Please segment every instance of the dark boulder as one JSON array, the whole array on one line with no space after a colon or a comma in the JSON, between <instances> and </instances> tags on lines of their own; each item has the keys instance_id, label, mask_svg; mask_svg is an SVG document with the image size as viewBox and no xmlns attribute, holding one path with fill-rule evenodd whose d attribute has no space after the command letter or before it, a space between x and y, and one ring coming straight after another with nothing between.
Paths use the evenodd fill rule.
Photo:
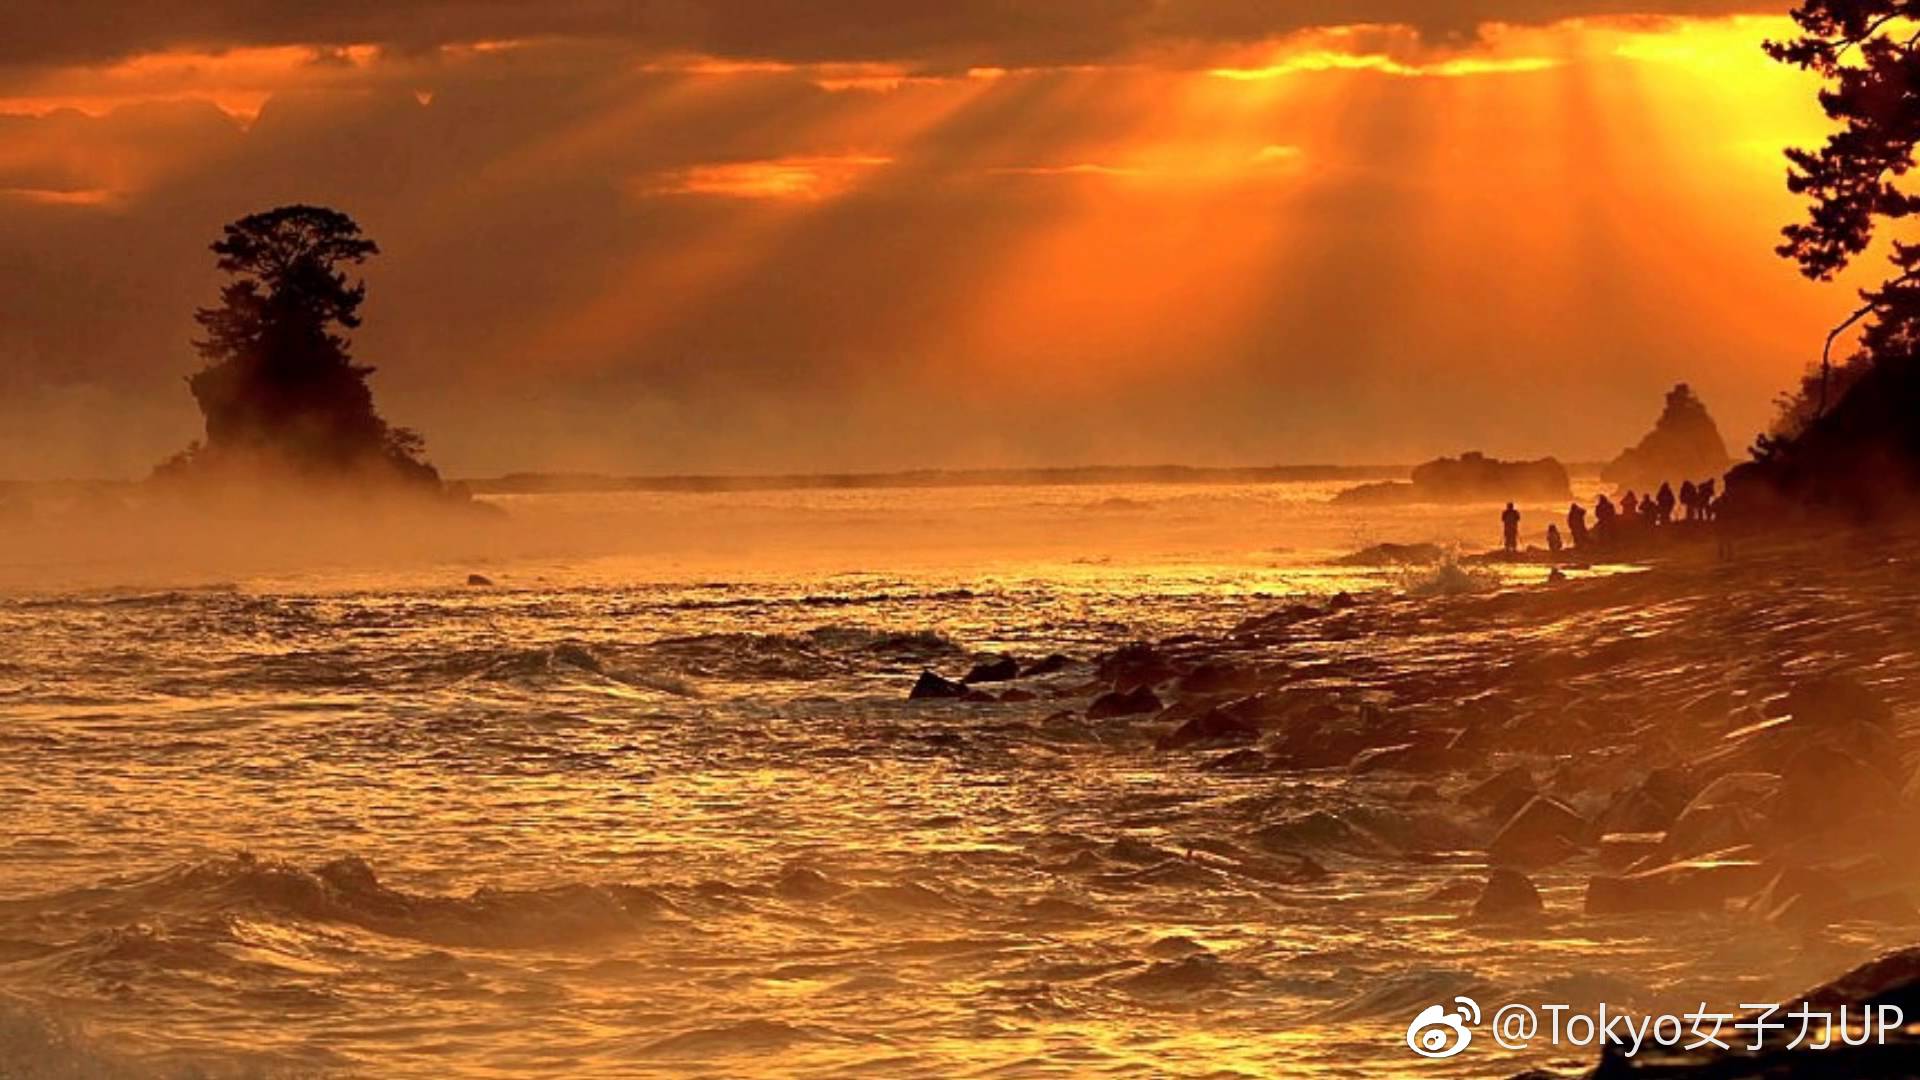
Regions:
<instances>
[{"instance_id":1,"label":"dark boulder","mask_svg":"<svg viewBox=\"0 0 1920 1080\"><path fill-rule=\"evenodd\" d=\"M1061 654L1055 653L1025 666L1020 673L1022 677L1035 677L1055 674L1068 668L1073 662L1070 658Z\"/></svg>"},{"instance_id":2,"label":"dark boulder","mask_svg":"<svg viewBox=\"0 0 1920 1080\"><path fill-rule=\"evenodd\" d=\"M1142 643L1128 645L1101 659L1096 669L1097 677L1113 686L1116 691L1128 691L1143 687L1151 687L1174 677L1180 673L1178 668L1154 646Z\"/></svg>"},{"instance_id":3,"label":"dark boulder","mask_svg":"<svg viewBox=\"0 0 1920 1080\"><path fill-rule=\"evenodd\" d=\"M1524 867L1546 866L1561 861L1577 851L1587 842L1591 829L1589 822L1566 804L1548 796L1540 795L1529 800L1500 830L1488 845L1488 855L1497 864Z\"/></svg>"},{"instance_id":4,"label":"dark boulder","mask_svg":"<svg viewBox=\"0 0 1920 1080\"><path fill-rule=\"evenodd\" d=\"M1192 748L1213 748L1254 742L1261 735L1261 730L1216 707L1192 718L1159 739L1157 745L1160 750L1170 750Z\"/></svg>"},{"instance_id":5,"label":"dark boulder","mask_svg":"<svg viewBox=\"0 0 1920 1080\"><path fill-rule=\"evenodd\" d=\"M1177 679L1176 688L1184 693L1199 694L1220 694L1251 689L1258 680L1253 669L1222 661L1206 661Z\"/></svg>"},{"instance_id":6,"label":"dark boulder","mask_svg":"<svg viewBox=\"0 0 1920 1080\"><path fill-rule=\"evenodd\" d=\"M484 575L477 573L470 573L465 581L467 585L473 587L488 587L492 586L496 583Z\"/></svg>"},{"instance_id":7,"label":"dark boulder","mask_svg":"<svg viewBox=\"0 0 1920 1080\"><path fill-rule=\"evenodd\" d=\"M1494 868L1471 911L1471 917L1476 920L1505 920L1537 917L1544 913L1544 904L1533 881L1522 873L1507 868Z\"/></svg>"},{"instance_id":8,"label":"dark boulder","mask_svg":"<svg viewBox=\"0 0 1920 1080\"><path fill-rule=\"evenodd\" d=\"M1463 805L1483 811L1495 819L1504 822L1509 820L1535 796L1539 793L1532 774L1523 766L1513 766L1481 782L1461 795L1459 800Z\"/></svg>"},{"instance_id":9,"label":"dark boulder","mask_svg":"<svg viewBox=\"0 0 1920 1080\"><path fill-rule=\"evenodd\" d=\"M1114 691L1101 695L1092 702L1087 711L1088 719L1100 720L1155 713L1161 710L1162 702L1149 687L1141 686L1125 691Z\"/></svg>"},{"instance_id":10,"label":"dark boulder","mask_svg":"<svg viewBox=\"0 0 1920 1080\"><path fill-rule=\"evenodd\" d=\"M1734 462L1717 427L1704 405L1684 382L1670 391L1653 429L1639 443L1623 452L1602 469L1602 481L1618 488L1654 489L1661 483L1719 478Z\"/></svg>"},{"instance_id":11,"label":"dark boulder","mask_svg":"<svg viewBox=\"0 0 1920 1080\"><path fill-rule=\"evenodd\" d=\"M1682 861L1649 870L1617 876L1597 875L1589 881L1586 903L1587 913L1596 915L1675 911L1721 911L1730 900L1750 895L1765 883L1765 869L1759 861L1735 851L1724 856Z\"/></svg>"},{"instance_id":12,"label":"dark boulder","mask_svg":"<svg viewBox=\"0 0 1920 1080\"><path fill-rule=\"evenodd\" d=\"M968 684L1009 681L1019 677L1020 669L1017 659L1007 656L1001 656L977 662L968 672L962 681Z\"/></svg>"},{"instance_id":13,"label":"dark boulder","mask_svg":"<svg viewBox=\"0 0 1920 1080\"><path fill-rule=\"evenodd\" d=\"M952 700L967 697L968 690L963 684L944 678L929 670L924 670L909 694L909 700Z\"/></svg>"},{"instance_id":14,"label":"dark boulder","mask_svg":"<svg viewBox=\"0 0 1920 1080\"><path fill-rule=\"evenodd\" d=\"M1891 720L1891 709L1880 696L1851 676L1841 673L1830 673L1799 680L1792 684L1785 696L1770 703L1766 711L1770 716L1789 716L1799 723L1829 727L1861 722L1884 726Z\"/></svg>"}]
</instances>

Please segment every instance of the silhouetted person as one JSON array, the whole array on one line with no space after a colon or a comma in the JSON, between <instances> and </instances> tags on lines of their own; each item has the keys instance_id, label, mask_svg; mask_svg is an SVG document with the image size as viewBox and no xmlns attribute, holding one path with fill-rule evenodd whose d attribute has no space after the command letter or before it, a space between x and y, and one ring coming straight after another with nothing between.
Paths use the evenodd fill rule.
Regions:
<instances>
[{"instance_id":1,"label":"silhouetted person","mask_svg":"<svg viewBox=\"0 0 1920 1080\"><path fill-rule=\"evenodd\" d=\"M1610 543L1615 539L1618 513L1614 505L1605 494L1598 497L1594 513L1596 522L1597 539L1603 543Z\"/></svg>"},{"instance_id":2,"label":"silhouetted person","mask_svg":"<svg viewBox=\"0 0 1920 1080\"><path fill-rule=\"evenodd\" d=\"M1713 520L1717 518L1721 503L1716 497L1717 479L1708 479L1701 484L1697 491L1697 496L1701 509L1701 517L1706 520Z\"/></svg>"},{"instance_id":3,"label":"silhouetted person","mask_svg":"<svg viewBox=\"0 0 1920 1080\"><path fill-rule=\"evenodd\" d=\"M1675 494L1670 484L1663 482L1657 494L1656 507L1656 520L1658 524L1663 526L1671 523L1676 501Z\"/></svg>"},{"instance_id":4,"label":"silhouetted person","mask_svg":"<svg viewBox=\"0 0 1920 1080\"><path fill-rule=\"evenodd\" d=\"M1658 524L1660 509L1654 497L1650 496L1641 500L1639 508L1639 515L1642 526L1650 530Z\"/></svg>"},{"instance_id":5,"label":"silhouetted person","mask_svg":"<svg viewBox=\"0 0 1920 1080\"><path fill-rule=\"evenodd\" d=\"M1513 503L1509 502L1501 517L1504 535L1504 546L1507 553L1516 553L1518 549L1519 528L1521 521L1521 515Z\"/></svg>"},{"instance_id":6,"label":"silhouetted person","mask_svg":"<svg viewBox=\"0 0 1920 1080\"><path fill-rule=\"evenodd\" d=\"M1569 535L1574 546L1578 548L1588 546L1589 538L1586 522L1587 512L1580 504L1576 503L1570 506L1568 516Z\"/></svg>"},{"instance_id":7,"label":"silhouetted person","mask_svg":"<svg viewBox=\"0 0 1920 1080\"><path fill-rule=\"evenodd\" d=\"M1562 551L1563 545L1562 537L1557 525L1551 524L1547 528L1546 538L1549 551L1557 556Z\"/></svg>"},{"instance_id":8,"label":"silhouetted person","mask_svg":"<svg viewBox=\"0 0 1920 1080\"><path fill-rule=\"evenodd\" d=\"M1685 510L1684 519L1688 521L1696 521L1700 516L1700 508L1698 496L1698 490L1692 480L1684 480L1679 493L1680 503Z\"/></svg>"},{"instance_id":9,"label":"silhouetted person","mask_svg":"<svg viewBox=\"0 0 1920 1080\"><path fill-rule=\"evenodd\" d=\"M1628 521L1634 520L1639 512L1639 500L1633 491L1629 490L1621 501L1620 506L1620 511Z\"/></svg>"}]
</instances>

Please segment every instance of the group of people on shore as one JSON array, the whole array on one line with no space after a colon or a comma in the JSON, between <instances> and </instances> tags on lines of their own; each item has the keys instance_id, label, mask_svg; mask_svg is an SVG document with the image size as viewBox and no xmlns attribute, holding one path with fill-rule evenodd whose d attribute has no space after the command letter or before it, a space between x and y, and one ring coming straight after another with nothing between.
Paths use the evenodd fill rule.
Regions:
<instances>
[{"instance_id":1,"label":"group of people on shore","mask_svg":"<svg viewBox=\"0 0 1920 1080\"><path fill-rule=\"evenodd\" d=\"M1676 512L1682 513L1681 522L1713 522L1720 514L1726 497L1717 491L1718 481L1710 478L1702 482L1684 481L1677 493L1670 483L1662 483L1656 493L1641 496L1628 489L1617 505L1604 493L1597 500L1591 515L1593 523L1590 529L1588 510L1578 502L1571 505L1567 515L1567 532L1563 535L1557 523L1548 525L1546 536L1548 551L1558 554L1570 543L1572 547L1608 546L1643 537L1675 523ZM1502 514L1504 549L1509 553L1518 553L1521 515L1510 501Z\"/></svg>"}]
</instances>

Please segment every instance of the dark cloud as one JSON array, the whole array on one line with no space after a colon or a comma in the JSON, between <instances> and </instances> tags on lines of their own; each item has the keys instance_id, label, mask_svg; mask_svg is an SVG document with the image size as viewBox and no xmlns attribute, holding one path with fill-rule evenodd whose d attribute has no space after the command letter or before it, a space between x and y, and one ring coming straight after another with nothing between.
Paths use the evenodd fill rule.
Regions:
<instances>
[{"instance_id":1,"label":"dark cloud","mask_svg":"<svg viewBox=\"0 0 1920 1080\"><path fill-rule=\"evenodd\" d=\"M805 62L852 61L908 62L934 69L1090 63L1185 45L1255 42L1313 27L1375 23L1411 25L1433 39L1461 38L1488 22L1542 23L1569 17L1630 14L1709 15L1781 9L1765 0L947 0L914 4L891 0L544 0L335 0L326 4L217 0L11 0L0 11L0 64L42 66L101 61L171 47L214 49L234 46L379 44L403 52L474 41L552 37L611 39L644 51Z\"/></svg>"},{"instance_id":2,"label":"dark cloud","mask_svg":"<svg viewBox=\"0 0 1920 1080\"><path fill-rule=\"evenodd\" d=\"M382 245L358 347L389 415L426 432L434 457L456 474L547 467L653 471L1096 461L1392 460L1466 448L1601 455L1632 441L1664 387L1682 374L1704 388L1732 432L1801 361L1798 329L1750 319L1799 282L1765 254L1784 209L1717 175L1710 200L1665 193L1649 102L1550 141L1501 95L1541 92L1517 79L1493 79L1475 117L1451 115L1459 88L1433 79L1304 76L1280 109L1220 116L1228 81L1159 71L1063 70L835 93L802 72L748 72L715 77L646 70L624 45L575 40L491 53L456 66L384 57L344 85L275 94L250 124L199 101L0 120L0 475L134 474L193 435L191 312L218 288L205 246L227 219L290 201L322 202L349 210ZM1296 180L1134 180L1127 153L1171 139L1170 168L1187 165L1180 138L1243 162L1267 147L1300 147ZM781 208L675 184L697 169L847 172L837 197ZM1675 236L1699 253L1738 252L1736 270L1710 276L1743 301L1737 321L1687 317L1686 281L1664 276ZM1571 281L1538 272L1543 224L1514 212L1527 205L1593 215ZM1186 278L1262 223L1281 223L1281 240L1194 284ZM816 29L806 56L879 54L872 28L832 41ZM964 4L924 16L923 40L963 41ZM1239 294L1231 325L1164 298ZM679 38L748 51L741 27L686 26ZM1251 34L1216 4L1217 24L1182 33ZM757 33L792 44L807 28L775 22ZM1736 222L1702 222L1722 203L1750 208ZM1203 94L1191 115L1158 107ZM1459 143L1432 141L1450 114Z\"/></svg>"}]
</instances>

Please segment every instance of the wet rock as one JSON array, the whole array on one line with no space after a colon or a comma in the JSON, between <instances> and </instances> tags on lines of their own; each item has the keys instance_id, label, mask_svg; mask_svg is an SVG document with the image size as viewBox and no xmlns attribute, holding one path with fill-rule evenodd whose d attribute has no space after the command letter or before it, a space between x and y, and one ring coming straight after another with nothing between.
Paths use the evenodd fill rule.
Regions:
<instances>
[{"instance_id":1,"label":"wet rock","mask_svg":"<svg viewBox=\"0 0 1920 1080\"><path fill-rule=\"evenodd\" d=\"M1531 799L1501 829L1488 846L1488 855L1495 863L1523 867L1541 867L1561 861L1580 849L1590 833L1590 824L1566 803L1540 794Z\"/></svg>"},{"instance_id":2,"label":"wet rock","mask_svg":"<svg viewBox=\"0 0 1920 1080\"><path fill-rule=\"evenodd\" d=\"M1766 710L1769 716L1789 716L1799 723L1829 727L1861 722L1884 726L1891 720L1891 710L1882 698L1851 676L1839 672L1797 680L1784 696Z\"/></svg>"},{"instance_id":3,"label":"wet rock","mask_svg":"<svg viewBox=\"0 0 1920 1080\"><path fill-rule=\"evenodd\" d=\"M488 587L492 586L496 583L486 576L478 573L470 573L466 579L466 585L474 587Z\"/></svg>"},{"instance_id":4,"label":"wet rock","mask_svg":"<svg viewBox=\"0 0 1920 1080\"><path fill-rule=\"evenodd\" d=\"M1255 672L1247 667L1222 661L1207 661L1177 679L1176 688L1184 693L1203 694L1219 694L1250 689L1258 681Z\"/></svg>"},{"instance_id":5,"label":"wet rock","mask_svg":"<svg viewBox=\"0 0 1920 1080\"><path fill-rule=\"evenodd\" d=\"M997 703L1001 700L993 694L976 688L967 687L960 700L970 703L983 704Z\"/></svg>"},{"instance_id":6,"label":"wet rock","mask_svg":"<svg viewBox=\"0 0 1920 1080\"><path fill-rule=\"evenodd\" d=\"M1161 710L1162 702L1148 686L1139 686L1129 691L1114 691L1101 695L1092 702L1087 711L1088 719L1100 720L1155 713Z\"/></svg>"},{"instance_id":7,"label":"wet rock","mask_svg":"<svg viewBox=\"0 0 1920 1080\"><path fill-rule=\"evenodd\" d=\"M1836 875L1828 871L1807 867L1788 867L1775 874L1762 889L1747 901L1746 910L1754 916L1771 923L1801 929L1808 929L1826 925L1833 920L1833 912L1849 900L1849 892L1844 882Z\"/></svg>"},{"instance_id":8,"label":"wet rock","mask_svg":"<svg viewBox=\"0 0 1920 1080\"><path fill-rule=\"evenodd\" d=\"M1349 771L1357 775L1386 771L1428 774L1442 771L1452 763L1452 756L1445 747L1421 742L1409 742L1394 745L1367 749L1355 755L1348 764Z\"/></svg>"},{"instance_id":9,"label":"wet rock","mask_svg":"<svg viewBox=\"0 0 1920 1080\"><path fill-rule=\"evenodd\" d=\"M1328 609L1335 612L1348 610L1357 606L1358 602L1349 592L1341 591L1329 598L1327 605Z\"/></svg>"},{"instance_id":10,"label":"wet rock","mask_svg":"<svg viewBox=\"0 0 1920 1080\"><path fill-rule=\"evenodd\" d=\"M1144 687L1151 687L1179 675L1179 669L1153 645L1137 643L1122 648L1102 659L1096 669L1097 677L1113 686L1116 691L1124 692Z\"/></svg>"},{"instance_id":11,"label":"wet rock","mask_svg":"<svg viewBox=\"0 0 1920 1080\"><path fill-rule=\"evenodd\" d=\"M1003 703L1024 703L1036 700L1038 695L1030 691L1016 687L1005 690L999 695L997 700Z\"/></svg>"},{"instance_id":12,"label":"wet rock","mask_svg":"<svg viewBox=\"0 0 1920 1080\"><path fill-rule=\"evenodd\" d=\"M967 695L968 691L964 685L944 678L930 670L923 670L909 694L909 700L951 700L963 698Z\"/></svg>"},{"instance_id":13,"label":"wet rock","mask_svg":"<svg viewBox=\"0 0 1920 1080\"><path fill-rule=\"evenodd\" d=\"M1246 748L1222 754L1205 762L1200 766L1203 771L1237 774L1266 772L1271 767L1271 763L1265 754L1256 749Z\"/></svg>"},{"instance_id":14,"label":"wet rock","mask_svg":"<svg viewBox=\"0 0 1920 1080\"><path fill-rule=\"evenodd\" d=\"M1461 878L1443 884L1427 897L1429 903L1441 905L1474 901L1478 899L1486 889L1486 883L1473 878Z\"/></svg>"},{"instance_id":15,"label":"wet rock","mask_svg":"<svg viewBox=\"0 0 1920 1080\"><path fill-rule=\"evenodd\" d=\"M1607 833L1601 836L1597 846L1597 856L1601 865L1610 869L1618 869L1631 866L1653 857L1665 848L1667 838L1665 832L1648 832L1644 833Z\"/></svg>"},{"instance_id":16,"label":"wet rock","mask_svg":"<svg viewBox=\"0 0 1920 1080\"><path fill-rule=\"evenodd\" d=\"M1001 656L976 663L961 681L968 684L1009 681L1018 677L1020 670L1017 659L1007 656Z\"/></svg>"},{"instance_id":17,"label":"wet rock","mask_svg":"<svg viewBox=\"0 0 1920 1080\"><path fill-rule=\"evenodd\" d=\"M1385 854L1388 850L1386 843L1377 836L1327 811L1314 811L1267 826L1254 834L1255 843L1269 852L1293 852L1303 849L1333 850L1355 854Z\"/></svg>"},{"instance_id":18,"label":"wet rock","mask_svg":"<svg viewBox=\"0 0 1920 1080\"><path fill-rule=\"evenodd\" d=\"M1061 654L1055 653L1025 666L1020 673L1022 677L1035 677L1055 674L1068 668L1073 662L1070 658Z\"/></svg>"},{"instance_id":19,"label":"wet rock","mask_svg":"<svg viewBox=\"0 0 1920 1080\"><path fill-rule=\"evenodd\" d=\"M1426 543L1407 544L1381 543L1332 560L1335 565L1362 567L1425 566L1437 564L1445 557L1445 550L1436 544Z\"/></svg>"},{"instance_id":20,"label":"wet rock","mask_svg":"<svg viewBox=\"0 0 1920 1080\"><path fill-rule=\"evenodd\" d=\"M1503 822L1509 820L1539 792L1531 772L1522 766L1513 766L1481 782L1462 794L1459 801L1466 806L1483 811Z\"/></svg>"},{"instance_id":21,"label":"wet rock","mask_svg":"<svg viewBox=\"0 0 1920 1080\"><path fill-rule=\"evenodd\" d=\"M1187 721L1158 739L1157 746L1162 751L1191 748L1212 748L1254 742L1261 734L1259 729L1240 720L1218 708L1207 711Z\"/></svg>"},{"instance_id":22,"label":"wet rock","mask_svg":"<svg viewBox=\"0 0 1920 1080\"><path fill-rule=\"evenodd\" d=\"M1770 804L1782 784L1778 775L1766 773L1731 773L1718 778L1693 797L1668 829L1668 848L1676 856L1690 856L1745 844L1766 832L1763 808Z\"/></svg>"},{"instance_id":23,"label":"wet rock","mask_svg":"<svg viewBox=\"0 0 1920 1080\"><path fill-rule=\"evenodd\" d=\"M1812 746L1794 755L1781 768L1781 781L1770 815L1776 830L1790 830L1811 836L1847 827L1858 821L1887 815L1903 802L1902 790L1881 771L1845 750L1834 746Z\"/></svg>"},{"instance_id":24,"label":"wet rock","mask_svg":"<svg viewBox=\"0 0 1920 1080\"><path fill-rule=\"evenodd\" d=\"M1596 818L1596 825L1603 834L1618 833L1630 834L1664 832L1684 808L1684 802L1674 802L1651 791L1644 785L1637 785L1618 791Z\"/></svg>"},{"instance_id":25,"label":"wet rock","mask_svg":"<svg viewBox=\"0 0 1920 1080\"><path fill-rule=\"evenodd\" d=\"M1476 920L1506 920L1536 917L1544 913L1544 904L1534 883L1526 875L1510 869L1496 868L1491 873L1471 911L1471 917Z\"/></svg>"},{"instance_id":26,"label":"wet rock","mask_svg":"<svg viewBox=\"0 0 1920 1080\"><path fill-rule=\"evenodd\" d=\"M1729 900L1749 895L1763 884L1765 870L1761 863L1752 858L1720 857L1680 861L1650 870L1617 876L1596 875L1589 881L1586 903L1587 913L1596 915L1670 911L1721 911Z\"/></svg>"}]
</instances>

